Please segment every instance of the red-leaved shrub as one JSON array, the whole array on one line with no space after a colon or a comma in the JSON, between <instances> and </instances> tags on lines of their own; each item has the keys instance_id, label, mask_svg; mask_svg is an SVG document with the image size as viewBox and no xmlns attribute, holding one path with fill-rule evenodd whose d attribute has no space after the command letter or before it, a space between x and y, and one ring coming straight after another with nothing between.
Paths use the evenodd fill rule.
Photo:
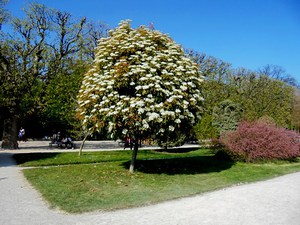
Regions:
<instances>
[{"instance_id":1,"label":"red-leaved shrub","mask_svg":"<svg viewBox=\"0 0 300 225\"><path fill-rule=\"evenodd\" d=\"M279 128L272 124L259 121L254 122L241 122L238 127L237 130L229 132L224 133L220 139L221 143L226 147L226 151L233 159L238 160L249 162L257 161L262 160L285 159L293 159L300 156L300 141L299 134L293 131L288 130L284 128Z\"/></svg>"}]
</instances>

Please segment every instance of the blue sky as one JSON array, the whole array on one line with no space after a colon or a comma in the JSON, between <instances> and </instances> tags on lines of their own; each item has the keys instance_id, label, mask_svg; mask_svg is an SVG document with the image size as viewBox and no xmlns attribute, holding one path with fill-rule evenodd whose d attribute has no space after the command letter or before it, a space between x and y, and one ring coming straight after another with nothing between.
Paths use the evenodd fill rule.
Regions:
<instances>
[{"instance_id":1,"label":"blue sky","mask_svg":"<svg viewBox=\"0 0 300 225\"><path fill-rule=\"evenodd\" d=\"M267 64L282 66L286 71L300 82L300 0L294 0L154 0L148 1L134 0L41 0L34 1L51 7L70 12L76 17L85 16L90 19L104 22L114 29L121 20L131 19L133 27L153 23L156 29L168 34L178 43L184 47L216 57L232 64L233 68L243 67L248 69L255 70ZM7 8L15 15L20 15L20 10L29 2L26 0L10 0Z\"/></svg>"}]
</instances>

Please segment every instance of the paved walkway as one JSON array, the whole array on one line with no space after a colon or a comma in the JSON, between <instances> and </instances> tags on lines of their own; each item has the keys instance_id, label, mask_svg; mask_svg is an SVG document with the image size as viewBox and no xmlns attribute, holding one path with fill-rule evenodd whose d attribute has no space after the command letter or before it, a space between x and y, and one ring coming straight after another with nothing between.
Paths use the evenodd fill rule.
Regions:
<instances>
[{"instance_id":1,"label":"paved walkway","mask_svg":"<svg viewBox=\"0 0 300 225\"><path fill-rule=\"evenodd\" d=\"M47 205L41 198L37 191L33 189L30 185L24 178L22 174L21 168L17 167L11 157L14 151L1 151L0 152L0 225L70 225L130 225L134 224L153 225L241 225L300 225L300 173L291 174L266 181L233 187L192 197L171 201L144 207L106 212L98 212L75 215L66 214L53 209L49 209ZM43 149L36 148L31 151L39 151Z\"/></svg>"}]
</instances>

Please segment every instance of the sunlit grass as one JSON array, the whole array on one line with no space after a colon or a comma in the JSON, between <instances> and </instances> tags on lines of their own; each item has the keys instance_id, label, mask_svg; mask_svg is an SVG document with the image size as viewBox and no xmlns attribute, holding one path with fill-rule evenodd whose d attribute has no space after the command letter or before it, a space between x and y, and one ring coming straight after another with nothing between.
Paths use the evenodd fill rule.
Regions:
<instances>
[{"instance_id":1,"label":"sunlit grass","mask_svg":"<svg viewBox=\"0 0 300 225\"><path fill-rule=\"evenodd\" d=\"M181 153L169 153L153 151L139 151L135 174L128 173L128 167L131 151L115 151L86 153L80 158L74 153L63 153L51 155L29 154L18 155L16 159L24 166L47 166L31 169L24 169L25 176L42 194L52 207L74 213L78 213L99 210L109 210L147 205L167 200L193 195L243 183L258 181L285 174L300 171L300 164L299 160L293 163L287 162L256 164L237 163L224 159L217 158L208 150L198 150Z\"/></svg>"}]
</instances>

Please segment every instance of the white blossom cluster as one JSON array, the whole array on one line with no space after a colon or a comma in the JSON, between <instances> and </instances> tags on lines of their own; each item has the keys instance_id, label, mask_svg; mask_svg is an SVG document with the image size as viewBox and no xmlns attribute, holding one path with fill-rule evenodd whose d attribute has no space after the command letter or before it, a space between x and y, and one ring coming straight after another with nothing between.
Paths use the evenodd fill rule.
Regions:
<instances>
[{"instance_id":1,"label":"white blossom cluster","mask_svg":"<svg viewBox=\"0 0 300 225\"><path fill-rule=\"evenodd\" d=\"M92 67L85 75L78 97L78 114L82 121L83 127L90 131L101 130L105 125L110 132L124 135L131 130L147 133L157 133L172 132L184 123L194 123L201 108L202 98L200 92L200 85L203 79L196 65L184 55L182 48L166 35L159 32L142 27L136 29L130 28L130 21L122 21L117 29L110 31L110 37L100 39L96 50L95 59Z\"/></svg>"}]
</instances>

